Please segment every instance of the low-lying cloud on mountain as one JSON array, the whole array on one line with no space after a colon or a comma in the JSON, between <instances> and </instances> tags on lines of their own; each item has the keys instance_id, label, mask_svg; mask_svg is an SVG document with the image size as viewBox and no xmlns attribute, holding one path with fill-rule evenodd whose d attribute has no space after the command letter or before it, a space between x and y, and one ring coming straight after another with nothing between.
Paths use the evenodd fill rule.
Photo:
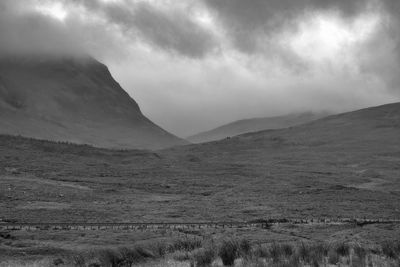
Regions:
<instances>
[{"instance_id":1,"label":"low-lying cloud on mountain","mask_svg":"<svg viewBox=\"0 0 400 267\"><path fill-rule=\"evenodd\" d=\"M307 110L328 110L336 112L400 100L400 2L396 0L255 0L250 2L239 0L191 0L183 1L161 0L52 0L34 0L18 1L6 0L0 2L0 54L34 54L71 55L90 54L107 64L115 78L138 102L143 112L151 119L166 129L181 136L186 136L232 121L244 118L272 116Z\"/></svg>"}]
</instances>

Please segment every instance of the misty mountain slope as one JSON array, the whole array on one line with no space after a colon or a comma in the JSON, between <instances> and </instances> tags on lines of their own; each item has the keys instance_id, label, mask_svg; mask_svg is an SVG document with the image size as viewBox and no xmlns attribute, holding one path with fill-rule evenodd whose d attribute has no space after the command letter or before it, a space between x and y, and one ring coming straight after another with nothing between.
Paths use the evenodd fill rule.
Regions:
<instances>
[{"instance_id":1,"label":"misty mountain slope","mask_svg":"<svg viewBox=\"0 0 400 267\"><path fill-rule=\"evenodd\" d=\"M248 133L227 139L198 145L192 145L181 148L202 158L206 158L210 160L230 161L238 159L246 161L256 160L258 161L273 156L284 155L283 157L310 157L317 156L316 160L323 160L319 156L323 157L331 155L348 157L355 160L362 155L370 159L375 156L393 153L400 156L400 102L381 106L368 108L346 113L330 116L307 123L289 128ZM302 152L302 156L295 155Z\"/></svg>"},{"instance_id":2,"label":"misty mountain slope","mask_svg":"<svg viewBox=\"0 0 400 267\"><path fill-rule=\"evenodd\" d=\"M91 58L46 58L32 57L26 58L17 57L0 59L0 134L20 135L34 138L90 144L95 146L113 148L161 148L185 143L185 142L162 129L153 123L142 114L137 103L128 95L112 77L106 66Z\"/></svg>"},{"instance_id":3,"label":"misty mountain slope","mask_svg":"<svg viewBox=\"0 0 400 267\"><path fill-rule=\"evenodd\" d=\"M306 113L291 114L282 116L259 118L248 119L240 120L221 126L212 130L204 132L188 137L187 140L194 143L200 143L218 140L228 137L234 136L250 132L254 132L271 129L275 129L284 128L309 122L329 115L328 113L320 113L304 112Z\"/></svg>"}]
</instances>

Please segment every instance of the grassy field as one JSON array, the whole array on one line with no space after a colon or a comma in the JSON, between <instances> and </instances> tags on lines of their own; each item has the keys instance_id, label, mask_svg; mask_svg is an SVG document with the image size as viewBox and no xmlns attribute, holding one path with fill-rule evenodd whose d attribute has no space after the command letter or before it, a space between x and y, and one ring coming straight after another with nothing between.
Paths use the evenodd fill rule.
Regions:
<instances>
[{"instance_id":1,"label":"grassy field","mask_svg":"<svg viewBox=\"0 0 400 267\"><path fill-rule=\"evenodd\" d=\"M286 230L278 228L268 232L254 232L243 230L232 233L227 232L209 233L204 232L199 235L183 235L179 236L175 233L149 232L143 234L111 231L77 232L52 232L28 233L18 232L8 237L9 242L2 242L0 266L117 266L121 267L138 266L266 266L397 266L400 262L400 241L387 241L368 243L360 243L355 240L313 240L307 239L307 233L300 239L293 236L290 240L282 233ZM322 229L313 229L314 236L318 231L322 238ZM324 231L332 231L331 228Z\"/></svg>"},{"instance_id":2,"label":"grassy field","mask_svg":"<svg viewBox=\"0 0 400 267\"><path fill-rule=\"evenodd\" d=\"M108 150L79 145L56 143L9 136L0 136L0 220L7 222L142 222L245 221L273 218L400 218L400 104L386 106L333 116L304 125L286 129L247 134L216 142L179 147L158 151L131 150L127 151ZM318 227L281 226L261 232L247 232L247 238L252 242L287 242L302 241L357 242L370 246L395 239L400 235L398 225L387 225L347 226L343 229L338 226ZM102 232L94 239L89 233L81 238L74 238L83 233L34 233L30 240L31 233L22 232L17 234L15 240L1 240L1 251L11 251L11 256L30 249L44 246L56 250L82 249L104 245L119 246L154 238L145 236L136 239L136 233L121 233L121 237ZM243 234L214 232L199 234L203 238L230 236ZM160 238L172 238L163 234ZM35 254L45 253L41 250ZM57 234L57 238L50 235Z\"/></svg>"}]
</instances>

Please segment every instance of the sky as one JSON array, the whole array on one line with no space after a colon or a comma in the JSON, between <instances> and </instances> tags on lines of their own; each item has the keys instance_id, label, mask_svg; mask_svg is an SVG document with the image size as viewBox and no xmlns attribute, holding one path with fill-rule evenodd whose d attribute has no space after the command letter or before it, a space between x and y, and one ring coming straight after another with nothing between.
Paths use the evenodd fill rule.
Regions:
<instances>
[{"instance_id":1,"label":"sky","mask_svg":"<svg viewBox=\"0 0 400 267\"><path fill-rule=\"evenodd\" d=\"M314 111L344 112L365 107L400 101L400 0L179 0L1 0L0 5L0 54L48 54L58 56L77 56L89 54L108 66L113 76L138 103L143 113L153 121L165 129L181 137L185 137L240 119L281 115L295 112Z\"/></svg>"}]
</instances>

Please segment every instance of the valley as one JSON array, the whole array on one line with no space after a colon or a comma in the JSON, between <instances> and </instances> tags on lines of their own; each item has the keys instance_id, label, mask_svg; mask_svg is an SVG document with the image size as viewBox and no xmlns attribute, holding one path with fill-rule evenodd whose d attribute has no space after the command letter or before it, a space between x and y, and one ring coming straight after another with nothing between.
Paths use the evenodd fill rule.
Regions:
<instances>
[{"instance_id":1,"label":"valley","mask_svg":"<svg viewBox=\"0 0 400 267\"><path fill-rule=\"evenodd\" d=\"M7 223L111 223L139 223L244 222L274 219L294 220L299 219L356 219L395 220L400 218L400 152L399 104L396 103L332 116L291 128L250 133L218 141L196 145L189 145L154 151L144 150L112 150L59 142L59 143L13 136L0 135L0 212L2 221ZM212 237L218 240L228 235L246 238L253 243L290 242L331 240L329 242L358 242L369 246L395 237L399 230L399 223L393 222L360 226L350 223L342 225L298 225L291 223L273 225L270 229L246 228L235 230L216 228L197 231L184 231L183 236ZM70 251L64 238L71 238L71 231L49 230L44 238L34 237L34 242L21 249L16 249L14 243L22 242L31 236L30 231L18 233L18 239L1 247L9 257L32 247L43 247ZM137 231L105 229L94 231L96 237L105 235L101 241L85 233L82 239L85 248L98 247L107 248L116 246L114 234L137 235ZM160 229L152 240L170 240L182 235L180 231L168 231ZM154 232L145 231L135 242L147 240ZM54 234L65 236L60 243L49 242ZM128 246L133 244L128 240L118 242L118 246ZM41 230L31 232L42 236Z\"/></svg>"}]
</instances>

